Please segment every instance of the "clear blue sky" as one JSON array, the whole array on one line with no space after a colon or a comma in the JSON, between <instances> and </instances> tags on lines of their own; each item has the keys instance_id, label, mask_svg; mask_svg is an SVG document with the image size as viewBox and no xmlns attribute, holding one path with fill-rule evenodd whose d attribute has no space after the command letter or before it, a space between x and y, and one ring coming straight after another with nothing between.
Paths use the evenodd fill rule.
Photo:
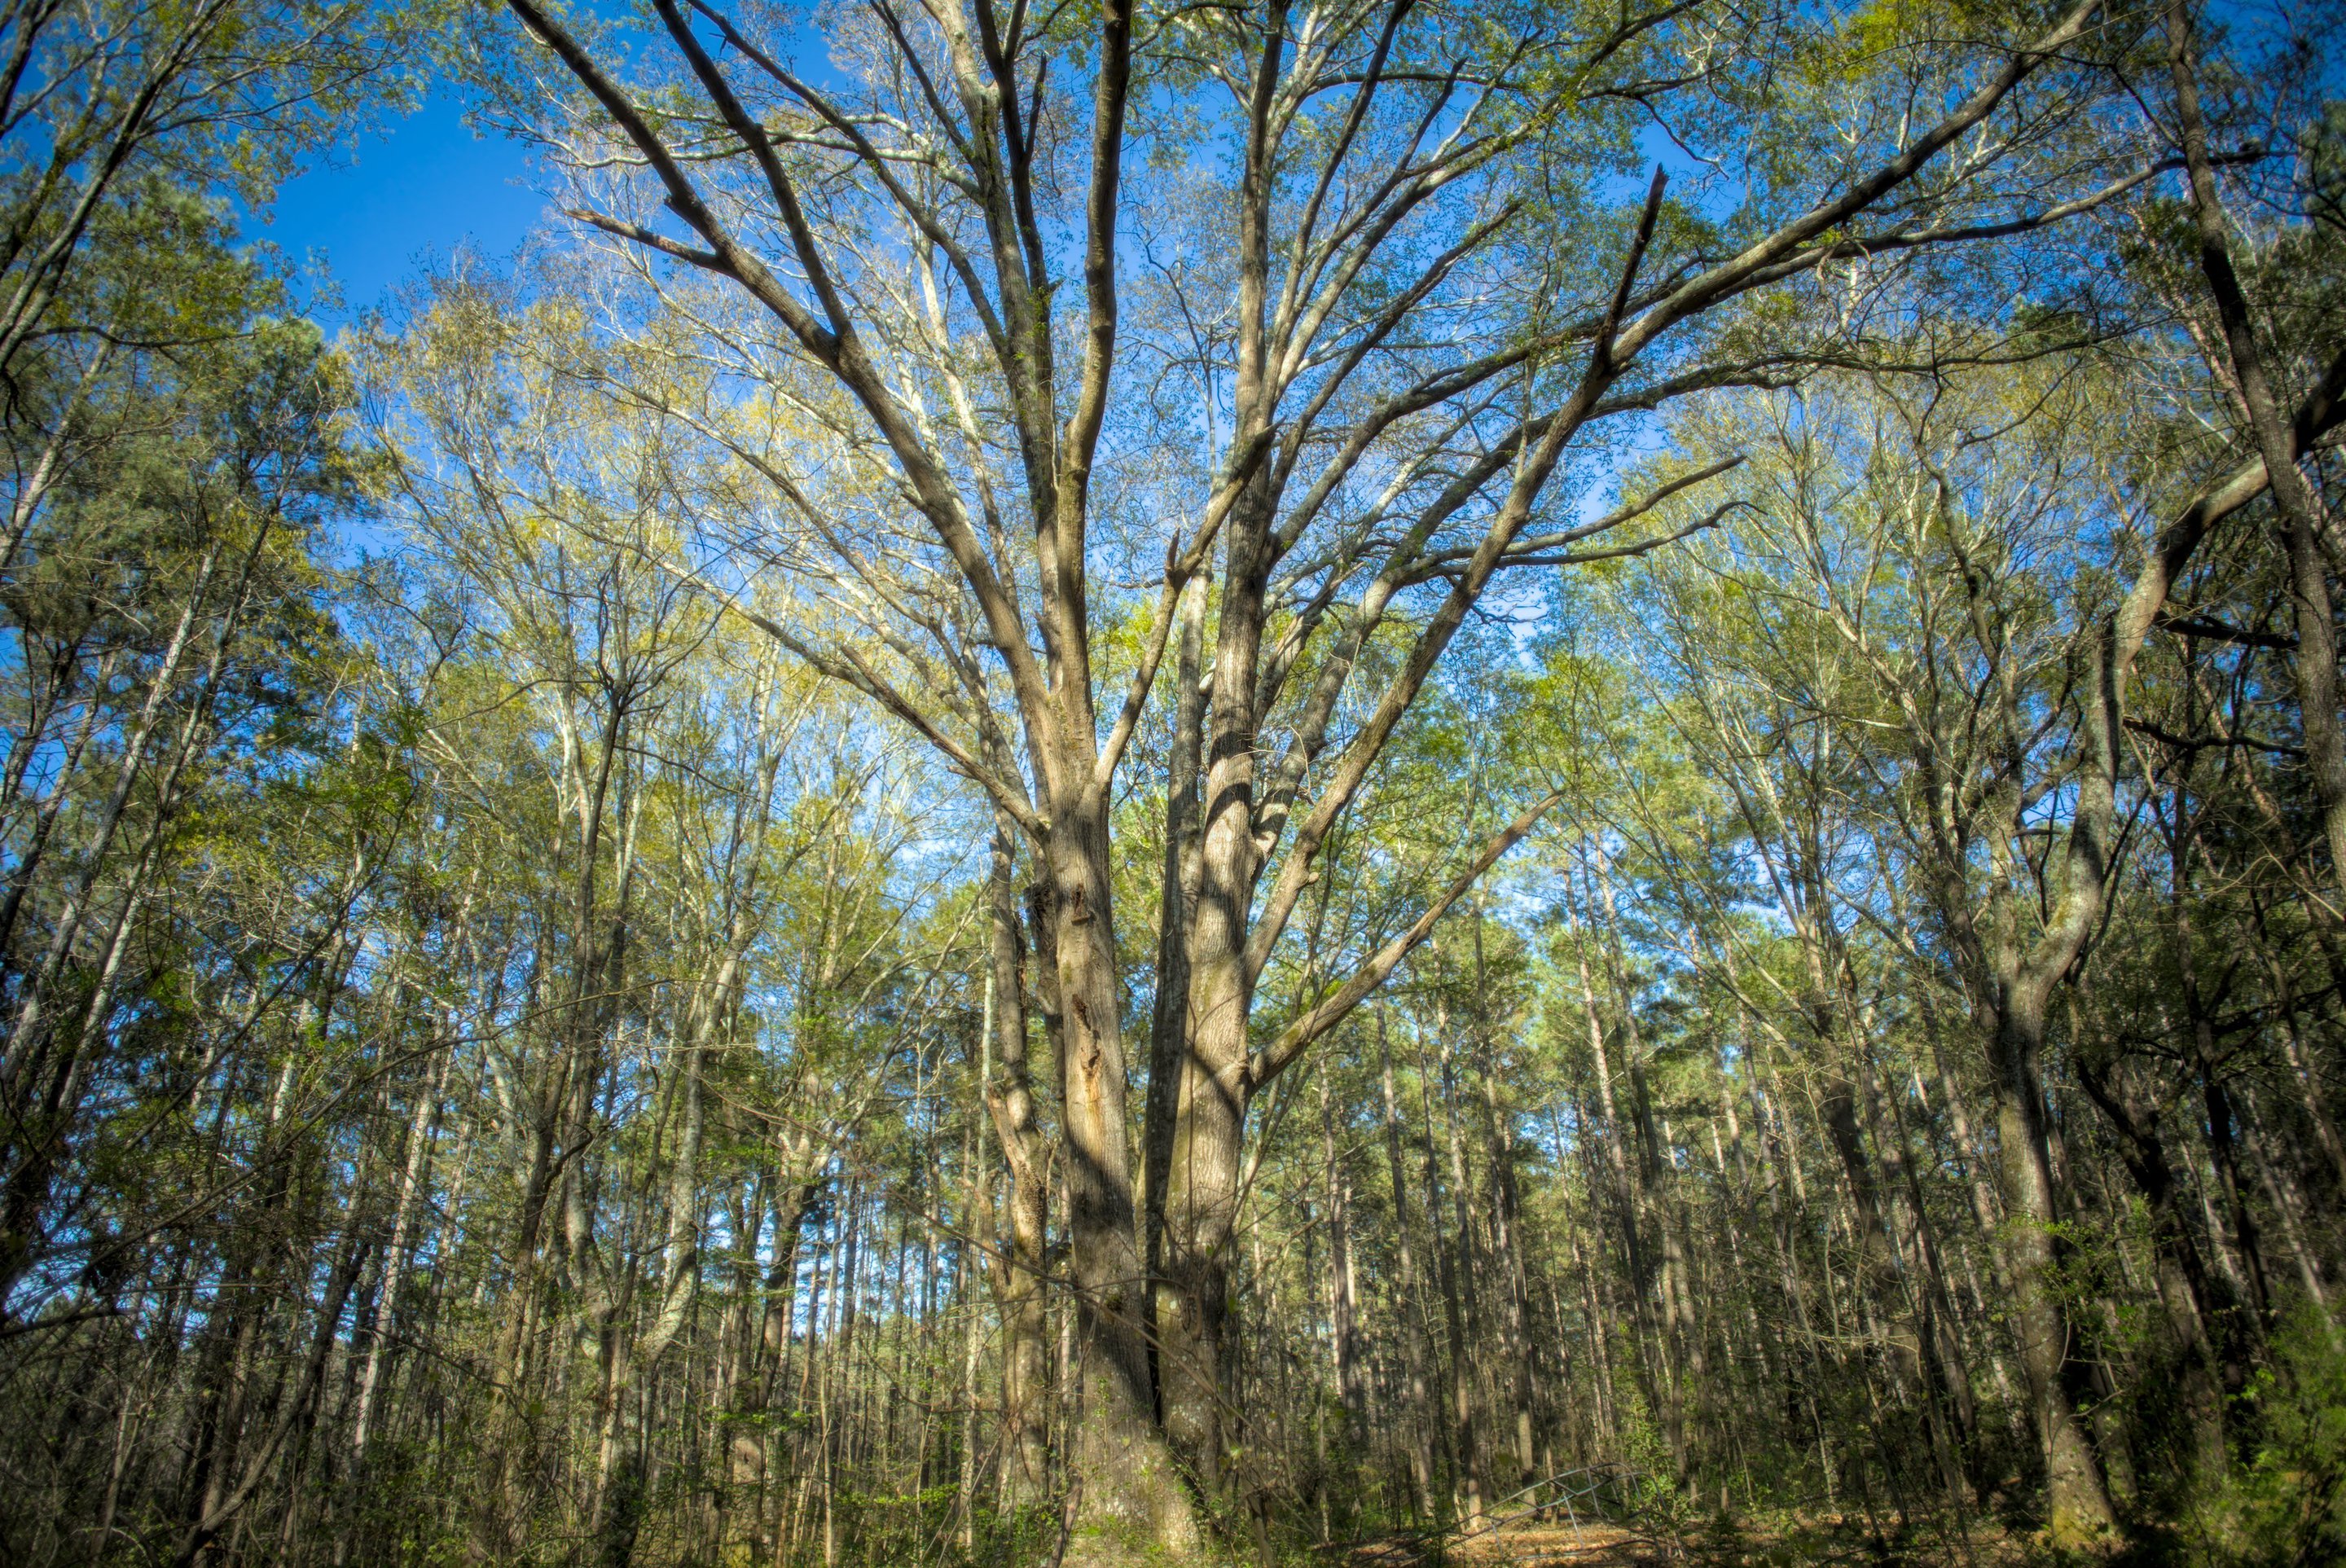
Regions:
<instances>
[{"instance_id":1,"label":"clear blue sky","mask_svg":"<svg viewBox=\"0 0 2346 1568\"><path fill-rule=\"evenodd\" d=\"M347 311L362 310L382 303L389 290L418 275L425 264L467 244L487 258L503 259L537 225L546 202L532 186L532 168L524 145L500 137L478 137L464 125L457 103L435 97L415 114L390 125L282 188L270 223L249 226L250 237L271 240L298 264L318 250L342 289ZM342 311L320 311L329 327L344 318Z\"/></svg>"}]
</instances>

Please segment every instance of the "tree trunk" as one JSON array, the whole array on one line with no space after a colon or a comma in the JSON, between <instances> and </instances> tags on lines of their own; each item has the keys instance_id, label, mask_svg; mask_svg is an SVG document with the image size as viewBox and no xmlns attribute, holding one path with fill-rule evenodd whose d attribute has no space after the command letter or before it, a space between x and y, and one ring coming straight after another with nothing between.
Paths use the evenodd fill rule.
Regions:
<instances>
[{"instance_id":1,"label":"tree trunk","mask_svg":"<svg viewBox=\"0 0 2346 1568\"><path fill-rule=\"evenodd\" d=\"M1152 1383L1162 1419L1162 1312L1180 1310L1165 1273L1166 1218L1181 1086L1190 1053L1191 925L1201 872L1202 833L1199 820L1200 731L1204 718L1201 664L1206 585L1201 577L1186 588L1180 602L1173 729L1167 777L1167 799L1158 918L1158 944L1144 1135L1144 1258L1149 1283L1146 1304Z\"/></svg>"},{"instance_id":2,"label":"tree trunk","mask_svg":"<svg viewBox=\"0 0 2346 1568\"><path fill-rule=\"evenodd\" d=\"M1145 1286L1127 1139L1127 1068L1120 1029L1121 997L1111 916L1107 799L1089 788L1064 792L1056 801L1046 849L1046 921L1054 949L1039 955L1056 981L1047 1002L1056 1005L1068 1201L1069 1268L1074 1293L1077 1400L1073 1461L1076 1529L1069 1557L1077 1563L1127 1561L1154 1546L1184 1559L1201 1547L1195 1513L1153 1415L1142 1307ZM1088 759L1069 758L1062 766L1088 778ZM1182 1156L1177 1136L1175 1193Z\"/></svg>"},{"instance_id":3,"label":"tree trunk","mask_svg":"<svg viewBox=\"0 0 2346 1568\"><path fill-rule=\"evenodd\" d=\"M1262 628L1267 519L1264 496L1251 494L1229 522L1224 598L1219 610L1204 777L1197 895L1189 923L1188 1049L1177 1089L1167 1192L1165 1285L1158 1300L1159 1361L1166 1433L1209 1497L1225 1492L1221 1372L1228 1353L1229 1260L1249 1097L1247 1073L1254 978L1247 960L1250 920L1257 873L1255 688Z\"/></svg>"},{"instance_id":4,"label":"tree trunk","mask_svg":"<svg viewBox=\"0 0 2346 1568\"><path fill-rule=\"evenodd\" d=\"M1045 1140L1038 1126L1030 1067L1024 973L1013 875L1013 845L1008 824L997 819L993 842L989 891L991 912L985 1039L981 1042L981 1077L985 1058L999 1054L1002 1083L981 1084L1011 1176L1009 1247L991 1271L1003 1318L1002 1413L999 1471L1003 1506L1013 1510L1041 1501L1048 1487L1046 1430L1047 1380L1046 1265L1048 1184Z\"/></svg>"},{"instance_id":5,"label":"tree trunk","mask_svg":"<svg viewBox=\"0 0 2346 1568\"><path fill-rule=\"evenodd\" d=\"M1377 1019L1384 1134L1392 1205L1398 1269L1395 1299L1402 1331L1408 1410L1421 1413L1430 1409L1431 1389L1420 1278L1412 1237L1400 1108L1393 1078L1385 1013L1380 1008ZM1408 1443L1409 1468L1420 1517L1434 1517L1432 1444L1425 1426L1412 1420Z\"/></svg>"},{"instance_id":6,"label":"tree trunk","mask_svg":"<svg viewBox=\"0 0 2346 1568\"><path fill-rule=\"evenodd\" d=\"M2058 1214L2039 1068L2043 1034L2041 1004L2024 995L2000 1018L1994 1042L1997 1062L1996 1112L2006 1219L2003 1231L2005 1274L2014 1296L2012 1316L2046 1472L2049 1538L2059 1547L2084 1546L2106 1535L2115 1520L2101 1467L2076 1410L2077 1380L2069 1353L2071 1329L2053 1280Z\"/></svg>"}]
</instances>

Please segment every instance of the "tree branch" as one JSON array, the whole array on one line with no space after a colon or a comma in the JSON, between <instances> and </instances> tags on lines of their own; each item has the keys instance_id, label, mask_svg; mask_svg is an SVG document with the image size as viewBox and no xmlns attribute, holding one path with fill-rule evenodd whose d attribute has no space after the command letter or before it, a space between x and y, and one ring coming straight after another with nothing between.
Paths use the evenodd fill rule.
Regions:
<instances>
[{"instance_id":1,"label":"tree branch","mask_svg":"<svg viewBox=\"0 0 2346 1568\"><path fill-rule=\"evenodd\" d=\"M1564 796L1561 790L1551 792L1521 813L1486 845L1473 863L1444 889L1413 925L1384 946L1325 1000L1289 1025L1266 1049L1252 1055L1247 1069L1247 1092L1251 1095L1266 1085L1317 1040L1337 1025L1389 976L1403 957L1424 941L1437 922L1510 848L1521 840Z\"/></svg>"}]
</instances>

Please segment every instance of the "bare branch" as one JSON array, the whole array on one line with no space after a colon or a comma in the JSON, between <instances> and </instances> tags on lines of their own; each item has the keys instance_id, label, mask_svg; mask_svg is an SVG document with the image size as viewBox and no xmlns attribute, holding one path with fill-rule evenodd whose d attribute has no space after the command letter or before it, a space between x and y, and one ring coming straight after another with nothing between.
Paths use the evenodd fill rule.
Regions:
<instances>
[{"instance_id":1,"label":"bare branch","mask_svg":"<svg viewBox=\"0 0 2346 1568\"><path fill-rule=\"evenodd\" d=\"M564 208L565 216L672 258L719 273L728 271L718 253L688 246L638 225L586 208Z\"/></svg>"},{"instance_id":2,"label":"bare branch","mask_svg":"<svg viewBox=\"0 0 2346 1568\"><path fill-rule=\"evenodd\" d=\"M1501 565L1553 564L1568 559L1545 555L1583 540L1608 533L1647 514L1669 497L1742 465L1747 458L1738 455L1714 463L1666 484L1643 500L1620 508L1591 523L1572 529L1515 541L1501 556ZM1473 552L1464 549L1455 549L1423 557L1402 581L1414 584L1442 574L1453 564L1466 559ZM1637 554L1709 525L1708 522L1689 530L1630 549ZM1622 552L1608 552L1569 557L1571 561L1608 559Z\"/></svg>"},{"instance_id":3,"label":"bare branch","mask_svg":"<svg viewBox=\"0 0 2346 1568\"><path fill-rule=\"evenodd\" d=\"M1861 213L1919 173L1938 153L1983 121L2024 81L2079 36L2105 0L2081 0L2055 25L2029 46L2014 51L2000 69L1952 112L1867 177L1853 182L1835 199L1820 203L1731 259L1700 273L1637 321L1625 334L1618 351L1626 362L1671 326L1762 280L1762 273L1812 239Z\"/></svg>"},{"instance_id":4,"label":"bare branch","mask_svg":"<svg viewBox=\"0 0 2346 1568\"><path fill-rule=\"evenodd\" d=\"M1424 941L1438 921L1509 849L1521 840L1564 796L1555 790L1529 807L1490 840L1470 866L1458 875L1407 930L1391 941L1323 1001L1289 1025L1267 1048L1251 1055L1247 1071L1248 1093L1257 1092L1284 1070L1313 1043L1337 1025L1387 978L1403 958Z\"/></svg>"}]
</instances>

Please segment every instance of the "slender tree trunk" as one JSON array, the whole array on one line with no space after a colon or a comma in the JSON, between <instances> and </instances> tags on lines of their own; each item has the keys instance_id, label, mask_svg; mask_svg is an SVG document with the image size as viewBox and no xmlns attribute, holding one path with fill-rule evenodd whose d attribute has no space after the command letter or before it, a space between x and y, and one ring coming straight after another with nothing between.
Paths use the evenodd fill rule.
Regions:
<instances>
[{"instance_id":1,"label":"slender tree trunk","mask_svg":"<svg viewBox=\"0 0 2346 1568\"><path fill-rule=\"evenodd\" d=\"M1396 1319L1401 1323L1407 1407L1413 1413L1428 1411L1432 1396L1419 1269L1413 1243L1400 1107L1393 1077L1386 1015L1382 1007L1378 1013L1378 1035L1384 1133L1397 1248ZM1409 1422L1408 1461L1420 1516L1434 1518L1432 1443L1422 1420Z\"/></svg>"},{"instance_id":2,"label":"slender tree trunk","mask_svg":"<svg viewBox=\"0 0 2346 1568\"><path fill-rule=\"evenodd\" d=\"M1002 1081L982 1085L1011 1177L1009 1247L994 1266L994 1286L1003 1316L1002 1431L999 1448L999 1481L1003 1506L1013 1510L1041 1501L1048 1487L1046 1438L1048 1331L1045 1282L1048 1190L1045 1141L1038 1125L1030 1067L1024 972L1015 893L1010 826L997 820L992 849L985 1054L1001 1059Z\"/></svg>"},{"instance_id":3,"label":"slender tree trunk","mask_svg":"<svg viewBox=\"0 0 2346 1568\"><path fill-rule=\"evenodd\" d=\"M1366 1414L1360 1364L1358 1298L1351 1237L1351 1183L1343 1168L1337 1138L1332 1096L1324 1074L1318 1084L1325 1209L1329 1236L1329 1310L1331 1374L1347 1417L1347 1438L1357 1443Z\"/></svg>"},{"instance_id":4,"label":"slender tree trunk","mask_svg":"<svg viewBox=\"0 0 2346 1568\"><path fill-rule=\"evenodd\" d=\"M1420 1084L1423 1121L1421 1145L1431 1246L1447 1334L1448 1374L1444 1400L1454 1466L1452 1480L1454 1502L1465 1522L1479 1525L1484 1512L1485 1486L1469 1361L1467 1310L1463 1298L1462 1275L1474 1267L1464 1255L1469 1245L1463 1170L1454 1167L1449 1205L1445 1206L1434 1138L1434 1084L1423 1058L1421 1042Z\"/></svg>"},{"instance_id":5,"label":"slender tree trunk","mask_svg":"<svg viewBox=\"0 0 2346 1568\"><path fill-rule=\"evenodd\" d=\"M407 1138L391 1239L386 1250L352 1425L352 1444L354 1462L363 1460L369 1435L370 1420L396 1319L398 1292L407 1263L411 1229L428 1169L430 1132L437 1118L445 1068L453 1052L444 1046L435 1055L417 1095Z\"/></svg>"}]
</instances>

